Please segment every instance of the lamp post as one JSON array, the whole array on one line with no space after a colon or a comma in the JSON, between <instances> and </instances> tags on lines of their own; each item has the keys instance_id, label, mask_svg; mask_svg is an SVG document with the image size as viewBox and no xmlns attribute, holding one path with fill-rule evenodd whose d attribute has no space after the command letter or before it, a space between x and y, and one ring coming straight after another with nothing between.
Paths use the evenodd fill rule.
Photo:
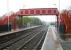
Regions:
<instances>
[{"instance_id":1,"label":"lamp post","mask_svg":"<svg viewBox=\"0 0 71 50\"><path fill-rule=\"evenodd\" d=\"M7 14L9 11L9 0L7 0ZM8 20L7 18L8 22L8 32L9 30L9 24L10 26L9 21L9 14L8 16Z\"/></svg>"}]
</instances>

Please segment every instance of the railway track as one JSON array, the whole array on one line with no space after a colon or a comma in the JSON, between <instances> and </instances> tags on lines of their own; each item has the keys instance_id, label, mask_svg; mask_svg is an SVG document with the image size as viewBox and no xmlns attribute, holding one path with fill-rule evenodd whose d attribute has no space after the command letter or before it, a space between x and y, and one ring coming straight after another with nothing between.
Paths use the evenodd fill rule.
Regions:
<instances>
[{"instance_id":1,"label":"railway track","mask_svg":"<svg viewBox=\"0 0 71 50\"><path fill-rule=\"evenodd\" d=\"M45 40L42 38L45 38L46 32L42 32L44 31L40 32L37 36L32 39L30 40L32 41L29 41L22 46L24 47L20 47L22 48L18 50L40 50L43 43L41 43ZM41 35L40 36L40 34L41 34ZM42 35L43 35L43 36L42 37ZM31 44L32 44L32 45L31 46Z\"/></svg>"},{"instance_id":2,"label":"railway track","mask_svg":"<svg viewBox=\"0 0 71 50\"><path fill-rule=\"evenodd\" d=\"M15 32L9 33L8 31L7 34L6 33L3 33L2 34L0 33L0 44L1 44L10 40L16 38L22 35L25 35L26 33L31 32L37 29L38 30L38 28L40 29L39 27L34 27L34 28L33 27L32 28L24 29L25 30L15 31ZM2 35L2 36L1 36Z\"/></svg>"},{"instance_id":3,"label":"railway track","mask_svg":"<svg viewBox=\"0 0 71 50\"><path fill-rule=\"evenodd\" d=\"M28 49L32 48L30 49L39 48L37 46L41 45L40 44L43 40L42 39L46 36L43 36L47 33L44 33L48 30L47 29L43 29L43 26L42 28L40 27L41 28L32 29L31 31L27 32L26 31L24 35L23 32L19 32L23 34L22 35L17 37L17 38L12 39L6 42L0 44L0 50L23 50L25 46L26 48L27 46L27 50Z\"/></svg>"}]
</instances>

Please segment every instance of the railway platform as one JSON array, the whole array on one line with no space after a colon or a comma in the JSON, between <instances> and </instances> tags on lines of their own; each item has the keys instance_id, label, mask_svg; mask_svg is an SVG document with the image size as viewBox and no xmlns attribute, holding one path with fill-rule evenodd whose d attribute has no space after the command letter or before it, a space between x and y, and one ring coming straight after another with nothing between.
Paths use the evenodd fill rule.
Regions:
<instances>
[{"instance_id":1,"label":"railway platform","mask_svg":"<svg viewBox=\"0 0 71 50\"><path fill-rule=\"evenodd\" d=\"M59 41L59 37L57 33L56 28L52 26L51 26L48 28L48 32L47 33L43 44L41 50L63 50L61 43Z\"/></svg>"}]
</instances>

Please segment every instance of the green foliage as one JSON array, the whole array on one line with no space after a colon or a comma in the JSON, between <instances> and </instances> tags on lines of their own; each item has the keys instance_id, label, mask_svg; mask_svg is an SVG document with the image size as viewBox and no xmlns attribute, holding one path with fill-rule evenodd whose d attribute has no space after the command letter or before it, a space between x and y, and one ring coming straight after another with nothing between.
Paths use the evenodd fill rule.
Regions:
<instances>
[{"instance_id":1,"label":"green foliage","mask_svg":"<svg viewBox=\"0 0 71 50\"><path fill-rule=\"evenodd\" d=\"M16 20L16 21L19 26L22 22L21 23L21 18L20 18Z\"/></svg>"},{"instance_id":2,"label":"green foliage","mask_svg":"<svg viewBox=\"0 0 71 50\"><path fill-rule=\"evenodd\" d=\"M30 23L37 25L38 25L42 24L41 20L35 17L31 17L32 22Z\"/></svg>"},{"instance_id":3,"label":"green foliage","mask_svg":"<svg viewBox=\"0 0 71 50\"><path fill-rule=\"evenodd\" d=\"M18 19L17 22L18 25L27 25L27 23L33 24L36 25L41 25L42 24L41 20L35 17L28 17L24 16L26 17L22 16L24 17Z\"/></svg>"},{"instance_id":4,"label":"green foliage","mask_svg":"<svg viewBox=\"0 0 71 50\"><path fill-rule=\"evenodd\" d=\"M23 17L23 24L31 23L31 18L29 17Z\"/></svg>"}]
</instances>

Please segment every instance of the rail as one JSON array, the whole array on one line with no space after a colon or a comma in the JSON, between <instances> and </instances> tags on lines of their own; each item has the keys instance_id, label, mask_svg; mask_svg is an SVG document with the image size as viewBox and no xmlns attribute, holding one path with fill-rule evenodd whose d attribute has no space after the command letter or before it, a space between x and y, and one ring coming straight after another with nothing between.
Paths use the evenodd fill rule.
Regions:
<instances>
[{"instance_id":1,"label":"rail","mask_svg":"<svg viewBox=\"0 0 71 50\"><path fill-rule=\"evenodd\" d=\"M36 26L34 29L31 29L32 30L28 29L28 30L24 31L23 30L16 33L15 31L15 34L14 34L16 37L12 39L9 40L4 42L4 41L2 43L0 43L0 50L4 50L5 49L5 50L20 50L21 49L21 50L24 49L24 46L27 46L28 47L28 44L30 46L29 48L30 49L31 47L34 49L35 48L37 49L38 47L42 47L38 45L42 45L43 40L47 31L47 29L45 29L46 28L45 26L43 27L43 26ZM30 44L32 45L30 46ZM8 36L10 36L8 35ZM34 45L36 45L34 46ZM30 31L29 30L30 30ZM16 35L15 34L16 34ZM21 34L21 35L20 35ZM18 35L19 35L19 36ZM6 39L5 39L6 40ZM36 41L35 40L36 40ZM1 42L1 41L0 41ZM32 42L33 42L33 43ZM31 43L32 43L32 44Z\"/></svg>"},{"instance_id":2,"label":"rail","mask_svg":"<svg viewBox=\"0 0 71 50\"><path fill-rule=\"evenodd\" d=\"M9 34L13 34L17 32L23 31L34 28L42 26L43 25L37 25L39 26L34 26L21 29L18 29L14 31L15 30L11 31L2 33L0 33L0 36L8 35Z\"/></svg>"}]
</instances>

